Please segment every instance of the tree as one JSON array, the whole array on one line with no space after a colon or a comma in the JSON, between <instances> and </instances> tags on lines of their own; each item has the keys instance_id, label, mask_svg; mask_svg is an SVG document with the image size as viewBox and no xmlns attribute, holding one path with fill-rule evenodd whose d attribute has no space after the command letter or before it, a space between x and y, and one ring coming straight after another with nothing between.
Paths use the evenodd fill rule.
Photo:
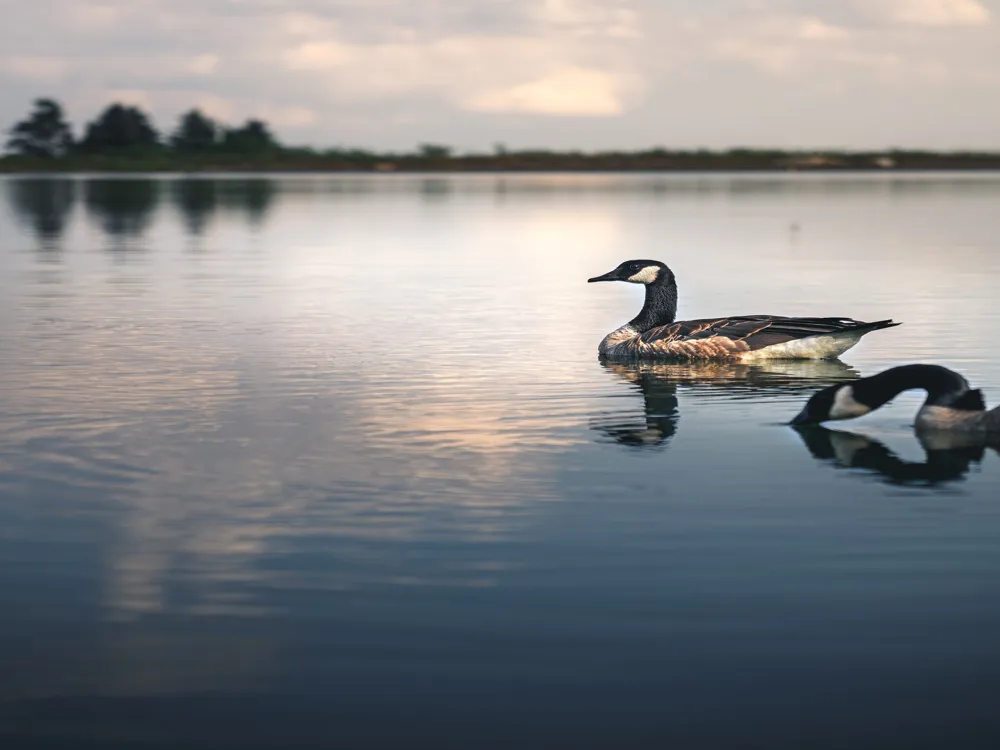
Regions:
<instances>
[{"instance_id":1,"label":"tree","mask_svg":"<svg viewBox=\"0 0 1000 750\"><path fill-rule=\"evenodd\" d=\"M252 119L247 121L243 126L226 130L223 137L223 145L227 150L239 153L257 153L281 148L267 126L262 120Z\"/></svg>"},{"instance_id":2,"label":"tree","mask_svg":"<svg viewBox=\"0 0 1000 750\"><path fill-rule=\"evenodd\" d=\"M444 145L428 143L424 143L419 145L419 157L426 159L446 159L450 158L452 151L450 147Z\"/></svg>"},{"instance_id":3,"label":"tree","mask_svg":"<svg viewBox=\"0 0 1000 750\"><path fill-rule=\"evenodd\" d=\"M182 115L176 130L171 137L170 142L175 149L187 151L204 151L212 148L218 143L219 129L215 122L204 115L196 108Z\"/></svg>"},{"instance_id":4,"label":"tree","mask_svg":"<svg viewBox=\"0 0 1000 750\"><path fill-rule=\"evenodd\" d=\"M73 140L71 129L65 119L61 105L52 99L41 98L34 100L34 108L28 118L14 125L9 131L10 136L6 145L7 149L22 155L44 158L52 158L64 155L72 146Z\"/></svg>"},{"instance_id":5,"label":"tree","mask_svg":"<svg viewBox=\"0 0 1000 750\"><path fill-rule=\"evenodd\" d=\"M103 153L131 149L156 147L159 141L157 132L146 115L137 108L116 103L107 107L96 120L88 124L86 134L81 143L81 149L88 152Z\"/></svg>"}]
</instances>

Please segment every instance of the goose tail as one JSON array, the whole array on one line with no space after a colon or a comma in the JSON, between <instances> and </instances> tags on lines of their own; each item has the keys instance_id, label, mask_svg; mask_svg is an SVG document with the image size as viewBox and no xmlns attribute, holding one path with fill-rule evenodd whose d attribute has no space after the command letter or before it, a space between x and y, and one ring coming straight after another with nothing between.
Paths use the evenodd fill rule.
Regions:
<instances>
[{"instance_id":1,"label":"goose tail","mask_svg":"<svg viewBox=\"0 0 1000 750\"><path fill-rule=\"evenodd\" d=\"M898 326L902 324L902 322L896 322L891 319L885 319L885 320L863 323L855 326L853 330L866 333L872 331L884 329Z\"/></svg>"}]
</instances>

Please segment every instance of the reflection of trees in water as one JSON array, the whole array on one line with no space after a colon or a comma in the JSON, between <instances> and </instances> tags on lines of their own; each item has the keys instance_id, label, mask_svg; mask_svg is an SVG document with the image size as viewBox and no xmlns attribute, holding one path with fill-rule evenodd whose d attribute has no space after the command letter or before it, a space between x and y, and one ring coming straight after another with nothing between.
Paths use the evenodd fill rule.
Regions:
<instances>
[{"instance_id":1,"label":"reflection of trees in water","mask_svg":"<svg viewBox=\"0 0 1000 750\"><path fill-rule=\"evenodd\" d=\"M258 226L264 221L273 201L276 188L273 180L264 178L247 178L227 179L188 177L174 181L171 185L170 194L175 205L182 215L189 234L198 236L202 234L220 209L244 213L253 227Z\"/></svg>"},{"instance_id":2,"label":"reflection of trees in water","mask_svg":"<svg viewBox=\"0 0 1000 750\"><path fill-rule=\"evenodd\" d=\"M972 465L982 463L987 447L1000 452L1000 445L995 441L991 443L984 436L939 434L935 435L916 434L925 455L923 462L912 462L900 458L881 442L866 436L812 425L794 428L814 457L839 469L859 469L881 478L888 483L899 485L935 486L940 484L964 480Z\"/></svg>"},{"instance_id":3,"label":"reflection of trees in water","mask_svg":"<svg viewBox=\"0 0 1000 750\"><path fill-rule=\"evenodd\" d=\"M857 371L837 359L813 361L775 361L751 365L722 362L693 364L647 363L626 364L601 362L606 369L637 388L643 396L643 412L606 412L591 418L591 428L617 443L634 448L664 448L678 429L679 418L678 387L683 386L693 397L700 391L706 395L723 395L727 400L754 398L763 395L780 395L792 392L810 392L829 384L858 377Z\"/></svg>"},{"instance_id":4,"label":"reflection of trees in water","mask_svg":"<svg viewBox=\"0 0 1000 750\"><path fill-rule=\"evenodd\" d=\"M441 178L426 178L420 181L420 193L425 200L441 200L451 197L455 185L451 179Z\"/></svg>"},{"instance_id":5,"label":"reflection of trees in water","mask_svg":"<svg viewBox=\"0 0 1000 750\"><path fill-rule=\"evenodd\" d=\"M212 216L216 212L218 203L218 192L215 180L192 178L184 178L171 183L170 194L175 204L182 214L188 233L194 235L201 235Z\"/></svg>"},{"instance_id":6,"label":"reflection of trees in water","mask_svg":"<svg viewBox=\"0 0 1000 750\"><path fill-rule=\"evenodd\" d=\"M60 241L70 217L76 198L75 183L72 179L23 177L9 179L6 183L9 202L18 218L33 231L38 241L40 250L47 253L59 250Z\"/></svg>"},{"instance_id":7,"label":"reflection of trees in water","mask_svg":"<svg viewBox=\"0 0 1000 750\"><path fill-rule=\"evenodd\" d=\"M141 178L88 179L84 184L84 204L89 214L96 220L103 230L114 241L111 250L133 249L137 247L134 242L143 236L156 210L159 198L159 181Z\"/></svg>"},{"instance_id":8,"label":"reflection of trees in water","mask_svg":"<svg viewBox=\"0 0 1000 750\"><path fill-rule=\"evenodd\" d=\"M89 215L96 220L106 234L117 240L112 249L129 249L146 231L159 205L160 191L163 183L168 198L181 214L188 234L195 236L202 236L220 210L243 213L255 228L264 221L274 199L277 188L273 180L266 178L246 178L226 179L195 177L185 177L164 183L159 180L144 178L96 179L84 181L84 204Z\"/></svg>"},{"instance_id":9,"label":"reflection of trees in water","mask_svg":"<svg viewBox=\"0 0 1000 750\"><path fill-rule=\"evenodd\" d=\"M246 179L232 180L227 181L223 197L223 203L229 208L243 210L253 226L259 226L265 219L268 211L272 205L276 190L274 181L270 179L250 178Z\"/></svg>"}]
</instances>

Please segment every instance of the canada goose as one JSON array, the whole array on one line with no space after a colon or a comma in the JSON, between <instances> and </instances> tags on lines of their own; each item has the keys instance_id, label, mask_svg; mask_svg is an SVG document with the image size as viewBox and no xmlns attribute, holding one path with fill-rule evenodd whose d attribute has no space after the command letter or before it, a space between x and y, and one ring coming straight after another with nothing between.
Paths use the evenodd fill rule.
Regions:
<instances>
[{"instance_id":1,"label":"canada goose","mask_svg":"<svg viewBox=\"0 0 1000 750\"><path fill-rule=\"evenodd\" d=\"M599 355L610 360L693 360L718 359L751 362L769 359L822 359L835 358L853 346L869 331L900 325L890 320L864 322L841 317L814 318L755 315L692 320L675 322L677 302L677 286L673 272L663 263L653 260L629 260L606 274L588 279L589 283L605 281L622 281L645 285L645 303L639 314L628 323L607 335L599 345Z\"/></svg>"},{"instance_id":2,"label":"canada goose","mask_svg":"<svg viewBox=\"0 0 1000 750\"><path fill-rule=\"evenodd\" d=\"M927 398L917 413L915 427L920 430L991 434L1000 434L1000 407L987 411L981 390L971 388L963 376L945 367L925 364L910 364L891 368L872 376L855 380L848 384L831 385L813 394L799 414L790 421L792 425L814 424L829 420L841 420L859 417L885 405L901 392L913 389L921 389L927 391Z\"/></svg>"}]
</instances>

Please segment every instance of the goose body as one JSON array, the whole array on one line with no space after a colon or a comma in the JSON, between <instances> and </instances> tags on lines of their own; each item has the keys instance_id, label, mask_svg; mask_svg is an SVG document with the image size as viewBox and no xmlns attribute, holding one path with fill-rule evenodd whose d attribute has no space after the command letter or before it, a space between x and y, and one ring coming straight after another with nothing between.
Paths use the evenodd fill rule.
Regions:
<instances>
[{"instance_id":1,"label":"goose body","mask_svg":"<svg viewBox=\"0 0 1000 750\"><path fill-rule=\"evenodd\" d=\"M645 285L645 300L643 308L635 318L606 336L599 346L600 357L614 361L657 360L676 361L705 360L727 360L747 363L773 359L833 359L852 347L866 334L874 330L900 325L890 320L866 322L840 317L791 317L771 315L751 315L676 321L677 287L673 272L662 262L651 260L625 261L611 272L588 280L588 282L621 281Z\"/></svg>"},{"instance_id":2,"label":"goose body","mask_svg":"<svg viewBox=\"0 0 1000 750\"><path fill-rule=\"evenodd\" d=\"M802 410L792 421L793 425L817 424L824 421L849 419L859 417L883 406L904 391L918 389L926 391L927 397L917 413L915 423L918 432L960 433L974 435L1000 436L1000 407L987 411L981 390L971 388L966 379L958 373L939 365L913 364L890 368L873 376L830 386L814 393Z\"/></svg>"}]
</instances>

